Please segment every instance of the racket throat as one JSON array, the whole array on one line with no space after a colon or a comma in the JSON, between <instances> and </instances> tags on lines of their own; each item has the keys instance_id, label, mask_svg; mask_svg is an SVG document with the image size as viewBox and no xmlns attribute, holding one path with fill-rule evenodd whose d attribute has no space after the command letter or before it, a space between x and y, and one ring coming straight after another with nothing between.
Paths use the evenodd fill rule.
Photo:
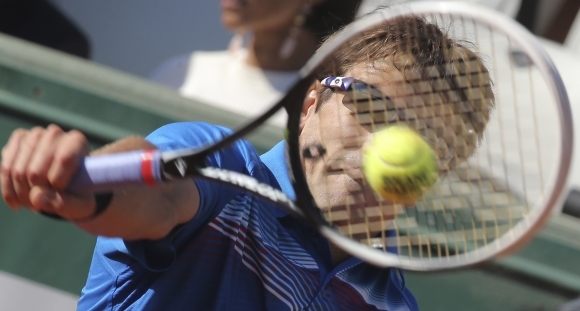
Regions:
<instances>
[{"instance_id":1,"label":"racket throat","mask_svg":"<svg viewBox=\"0 0 580 311\"><path fill-rule=\"evenodd\" d=\"M196 167L197 175L199 177L218 182L246 191L258 197L276 205L292 215L300 217L304 217L304 213L298 207L289 197L280 190L263 183L247 175L213 167Z\"/></svg>"},{"instance_id":2,"label":"racket throat","mask_svg":"<svg viewBox=\"0 0 580 311\"><path fill-rule=\"evenodd\" d=\"M194 177L200 175L199 168L206 167L205 157L206 159L206 154L202 152L193 152L190 150L177 150L172 152L163 153L161 157L161 167L162 175L164 180L170 180L181 179L185 177Z\"/></svg>"}]
</instances>

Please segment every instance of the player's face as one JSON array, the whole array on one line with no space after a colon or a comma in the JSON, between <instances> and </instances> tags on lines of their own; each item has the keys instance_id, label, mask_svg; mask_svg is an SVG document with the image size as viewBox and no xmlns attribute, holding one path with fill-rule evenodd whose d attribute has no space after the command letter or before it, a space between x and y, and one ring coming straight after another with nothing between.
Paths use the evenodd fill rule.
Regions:
<instances>
[{"instance_id":1,"label":"player's face","mask_svg":"<svg viewBox=\"0 0 580 311\"><path fill-rule=\"evenodd\" d=\"M360 201L370 205L374 201L372 191L364 184L361 170L363 149L372 137L372 133L360 124L355 113L345 105L344 93L337 91L316 110L316 104L308 107L303 115L302 123L303 127L300 138L301 149L320 145L324 146L325 152L324 156L311 158L303 157L302 161L309 187L318 205L323 209L333 206L353 205ZM401 73L393 67L385 64L359 64L347 72L346 76L358 79L376 87L388 96L396 95L394 85L389 81L401 81L402 77Z\"/></svg>"},{"instance_id":2,"label":"player's face","mask_svg":"<svg viewBox=\"0 0 580 311\"><path fill-rule=\"evenodd\" d=\"M288 27L292 24L293 20L300 10L305 0L221 0L220 4L222 11L222 22L226 28L236 31L250 30L257 31L264 29L270 29L282 27Z\"/></svg>"}]
</instances>

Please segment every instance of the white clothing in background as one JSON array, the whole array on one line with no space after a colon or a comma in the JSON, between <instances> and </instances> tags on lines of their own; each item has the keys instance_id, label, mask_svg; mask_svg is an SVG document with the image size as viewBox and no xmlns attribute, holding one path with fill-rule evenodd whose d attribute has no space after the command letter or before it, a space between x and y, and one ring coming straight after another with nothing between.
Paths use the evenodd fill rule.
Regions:
<instances>
[{"instance_id":1,"label":"white clothing in background","mask_svg":"<svg viewBox=\"0 0 580 311\"><path fill-rule=\"evenodd\" d=\"M246 64L245 59L247 50L240 50L234 53L230 51L198 52L175 57L164 62L151 76L151 80L177 90L182 95L246 117L254 117L265 111L282 97L297 79L297 72L283 72L263 70ZM281 127L285 127L287 118L285 111L279 111L268 123Z\"/></svg>"}]
</instances>

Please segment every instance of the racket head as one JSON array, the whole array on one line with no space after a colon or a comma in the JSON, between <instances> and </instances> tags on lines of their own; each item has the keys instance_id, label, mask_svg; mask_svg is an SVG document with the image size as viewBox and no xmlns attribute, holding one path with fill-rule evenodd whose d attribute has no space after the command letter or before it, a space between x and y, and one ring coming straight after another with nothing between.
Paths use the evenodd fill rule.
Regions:
<instances>
[{"instance_id":1,"label":"racket head","mask_svg":"<svg viewBox=\"0 0 580 311\"><path fill-rule=\"evenodd\" d=\"M302 106L290 107L287 137L291 172L299 204L331 242L349 253L375 265L423 271L448 269L471 265L514 251L532 237L561 202L570 166L573 142L571 112L564 85L548 54L529 32L512 20L484 7L461 3L414 2L375 12L360 19L327 41L303 69L302 75L316 78L320 82L312 86ZM439 166L439 180L411 207L392 203L373 193L360 172L363 151L373 133L388 126L408 126L420 133L436 152ZM386 24L394 30L384 38L394 35L391 48L398 49L398 55L373 63L373 73L360 67L341 68L346 58L336 61L332 55L354 49L364 41L359 36ZM410 51L422 57L434 58L433 51L422 54L421 45L400 31L405 27L420 38L432 36L431 46L439 44L442 63L418 60L413 56L399 57ZM326 127L318 123L318 134L307 138L309 117L323 114L325 110L336 113ZM429 31L437 29L443 32L434 37ZM407 62L398 67L396 57ZM428 24L416 25L417 17ZM318 102L312 107L311 94Z\"/></svg>"}]
</instances>

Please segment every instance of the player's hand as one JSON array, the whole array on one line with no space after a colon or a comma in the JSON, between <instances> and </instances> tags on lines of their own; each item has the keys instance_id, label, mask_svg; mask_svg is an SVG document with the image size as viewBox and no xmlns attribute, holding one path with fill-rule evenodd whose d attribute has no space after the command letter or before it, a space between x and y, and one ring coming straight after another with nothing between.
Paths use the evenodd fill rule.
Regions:
<instances>
[{"instance_id":1,"label":"player's hand","mask_svg":"<svg viewBox=\"0 0 580 311\"><path fill-rule=\"evenodd\" d=\"M92 214L95 204L93 196L85 196L73 195L65 191L76 170L81 159L89 153L90 148L86 137L78 131L74 130L66 132L54 124L44 128L36 127L29 130L19 129L15 130L2 150L2 156L0 180L3 199L14 211L23 206L37 212L52 213L68 219L82 219Z\"/></svg>"}]
</instances>

